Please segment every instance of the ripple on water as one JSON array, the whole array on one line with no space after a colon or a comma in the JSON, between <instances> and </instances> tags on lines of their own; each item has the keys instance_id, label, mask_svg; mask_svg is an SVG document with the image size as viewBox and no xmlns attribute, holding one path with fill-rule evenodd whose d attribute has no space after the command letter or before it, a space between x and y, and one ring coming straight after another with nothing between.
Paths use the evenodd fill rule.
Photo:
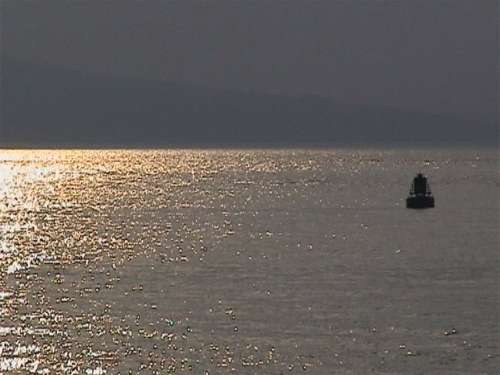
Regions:
<instances>
[{"instance_id":1,"label":"ripple on water","mask_svg":"<svg viewBox=\"0 0 500 375\"><path fill-rule=\"evenodd\" d=\"M349 367L349 347L368 362L378 355L371 350L374 338L359 335L355 345L335 332L336 327L349 325L349 313L364 296L351 291L356 284L348 269L341 270L355 301L333 291L331 279L345 286L335 272L326 272L345 248L362 255L362 244L357 237L369 238L382 224L364 217L352 224L359 232L350 233L340 214L349 215L344 208L357 204L349 184L358 182L363 173L370 173L382 184L377 166L391 167L385 155L377 155L375 160L360 153L311 152L181 151L71 151L21 153L19 157L0 158L0 349L0 372L74 373L98 374L123 372L142 373L220 373L224 370L235 372L283 373L296 370L314 372L329 355L321 351L334 341L341 356L329 363ZM364 179L361 192L375 190ZM373 204L372 200L363 200L363 209ZM358 314L352 318L362 320L370 314ZM323 234L321 220L329 221ZM384 334L377 321L377 336ZM331 328L326 334L322 330L327 323ZM322 293L336 298L317 298ZM329 303L333 314L324 311ZM385 182L384 189L395 189ZM389 207L394 202L382 202Z\"/></svg>"}]
</instances>

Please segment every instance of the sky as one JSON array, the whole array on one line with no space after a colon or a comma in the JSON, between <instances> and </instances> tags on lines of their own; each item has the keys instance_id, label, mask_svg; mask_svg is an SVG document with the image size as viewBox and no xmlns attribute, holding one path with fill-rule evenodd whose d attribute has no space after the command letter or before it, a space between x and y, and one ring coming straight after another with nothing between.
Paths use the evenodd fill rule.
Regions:
<instances>
[{"instance_id":1,"label":"sky","mask_svg":"<svg viewBox=\"0 0 500 375\"><path fill-rule=\"evenodd\" d=\"M168 82L247 92L293 96L318 95L350 106L390 108L436 114L448 114L471 120L479 118L495 121L498 108L497 87L498 46L497 29L499 17L497 0L319 0L313 1L279 0L268 1L216 0L195 1L185 0L109 0L105 1L89 0L72 1L54 0L35 1L21 0L1 0L1 57L44 65L65 67L84 72Z\"/></svg>"}]
</instances>

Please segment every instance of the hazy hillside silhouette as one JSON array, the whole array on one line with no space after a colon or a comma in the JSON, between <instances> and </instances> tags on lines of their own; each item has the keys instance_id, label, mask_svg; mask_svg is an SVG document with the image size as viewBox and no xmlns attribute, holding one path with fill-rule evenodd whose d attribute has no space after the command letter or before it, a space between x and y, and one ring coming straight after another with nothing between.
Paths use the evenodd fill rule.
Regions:
<instances>
[{"instance_id":1,"label":"hazy hillside silhouette","mask_svg":"<svg viewBox=\"0 0 500 375\"><path fill-rule=\"evenodd\" d=\"M474 119L468 121L451 116L410 112L379 108L360 108L338 104L328 99L313 96L295 97L226 91L193 86L104 76L84 73L56 67L23 63L6 59L2 63L0 146L6 147L27 146L136 146L226 146L341 145L494 145L496 141L496 124Z\"/></svg>"}]
</instances>

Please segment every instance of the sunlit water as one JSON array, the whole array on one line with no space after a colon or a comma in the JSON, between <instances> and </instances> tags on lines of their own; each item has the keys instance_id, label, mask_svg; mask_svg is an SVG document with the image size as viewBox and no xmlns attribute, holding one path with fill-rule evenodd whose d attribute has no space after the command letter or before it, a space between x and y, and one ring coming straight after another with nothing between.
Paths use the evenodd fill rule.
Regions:
<instances>
[{"instance_id":1,"label":"sunlit water","mask_svg":"<svg viewBox=\"0 0 500 375\"><path fill-rule=\"evenodd\" d=\"M499 334L498 174L497 154L491 151L285 151L0 151L0 374L19 373L54 374L157 374L181 373L208 374L369 374L496 374L500 365ZM436 199L436 209L419 211L409 210L403 206L412 176L420 170L429 176Z\"/></svg>"}]
</instances>

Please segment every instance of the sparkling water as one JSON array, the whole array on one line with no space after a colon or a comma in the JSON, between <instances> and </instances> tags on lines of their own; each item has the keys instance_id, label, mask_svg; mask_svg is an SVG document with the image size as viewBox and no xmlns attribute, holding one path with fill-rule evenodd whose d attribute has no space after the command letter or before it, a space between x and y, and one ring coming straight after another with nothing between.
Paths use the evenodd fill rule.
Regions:
<instances>
[{"instance_id":1,"label":"sparkling water","mask_svg":"<svg viewBox=\"0 0 500 375\"><path fill-rule=\"evenodd\" d=\"M166 374L170 373L231 374L496 374L500 365L499 247L498 162L496 150L342 150L274 150L0 151L0 373L79 374ZM427 176L436 200L435 209L406 210L405 201L412 178L419 171Z\"/></svg>"}]
</instances>

